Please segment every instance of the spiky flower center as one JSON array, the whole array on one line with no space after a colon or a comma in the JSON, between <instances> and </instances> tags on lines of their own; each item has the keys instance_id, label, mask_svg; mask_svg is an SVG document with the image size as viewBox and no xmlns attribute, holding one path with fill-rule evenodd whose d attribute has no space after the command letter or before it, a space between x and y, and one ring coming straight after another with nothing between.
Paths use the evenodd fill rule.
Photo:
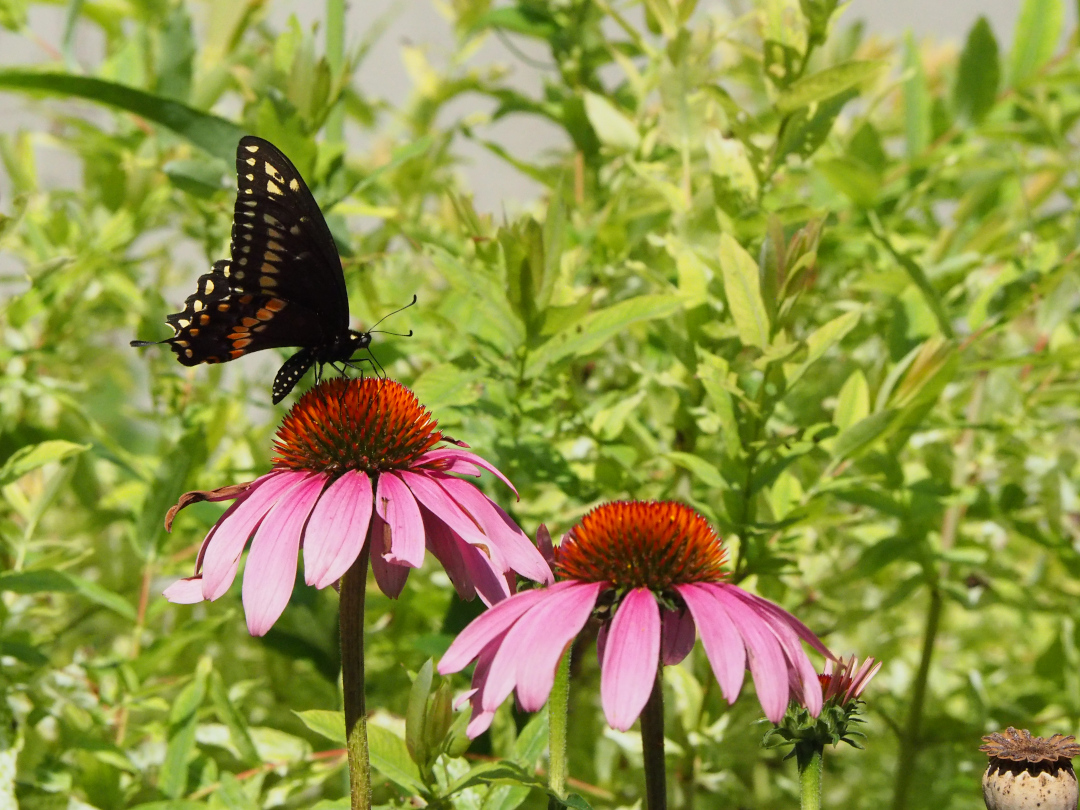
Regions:
<instances>
[{"instance_id":1,"label":"spiky flower center","mask_svg":"<svg viewBox=\"0 0 1080 810\"><path fill-rule=\"evenodd\" d=\"M556 555L556 570L561 578L595 582L607 581L620 588L646 587L658 593L680 584L720 581L725 575L722 568L727 558L720 539L702 516L679 502L609 502L596 508L583 517L558 547Z\"/></svg>"},{"instance_id":2,"label":"spiky flower center","mask_svg":"<svg viewBox=\"0 0 1080 810\"><path fill-rule=\"evenodd\" d=\"M321 382L306 392L287 414L278 430L274 446L277 455L273 460L275 468L337 473L353 470L372 472L406 468L420 456L443 438L434 419L409 389L395 381L369 377L362 379L335 378Z\"/></svg>"}]
</instances>

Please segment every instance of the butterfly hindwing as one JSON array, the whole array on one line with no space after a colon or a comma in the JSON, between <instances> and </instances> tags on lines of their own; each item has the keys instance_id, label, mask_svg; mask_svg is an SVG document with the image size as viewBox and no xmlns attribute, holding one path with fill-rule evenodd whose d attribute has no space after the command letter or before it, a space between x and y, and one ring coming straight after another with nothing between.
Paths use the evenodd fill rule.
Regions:
<instances>
[{"instance_id":1,"label":"butterfly hindwing","mask_svg":"<svg viewBox=\"0 0 1080 810\"><path fill-rule=\"evenodd\" d=\"M166 317L176 334L167 341L183 365L225 362L260 349L301 345L315 338L317 343L325 337L317 315L301 305L270 294L239 289L230 285L231 268L229 261L218 261L211 272L199 278L197 291L186 300L184 311Z\"/></svg>"}]
</instances>

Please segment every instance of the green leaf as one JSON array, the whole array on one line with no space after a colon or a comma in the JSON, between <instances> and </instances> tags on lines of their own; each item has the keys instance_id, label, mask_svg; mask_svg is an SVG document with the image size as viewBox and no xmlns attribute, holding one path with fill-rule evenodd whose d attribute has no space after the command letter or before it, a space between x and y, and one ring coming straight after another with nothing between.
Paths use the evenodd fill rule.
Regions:
<instances>
[{"instance_id":1,"label":"green leaf","mask_svg":"<svg viewBox=\"0 0 1080 810\"><path fill-rule=\"evenodd\" d=\"M634 323L666 317L679 309L682 302L680 297L675 295L645 295L620 302L604 309L587 315L554 335L529 356L525 369L526 376L531 377L540 373L549 365L568 357L586 355L602 347Z\"/></svg>"},{"instance_id":2,"label":"green leaf","mask_svg":"<svg viewBox=\"0 0 1080 810\"><path fill-rule=\"evenodd\" d=\"M828 99L849 89L857 87L872 78L884 67L888 64L885 60L853 60L834 65L819 72L801 78L793 83L778 96L776 103L777 110L783 114L789 114L805 106Z\"/></svg>"},{"instance_id":3,"label":"green leaf","mask_svg":"<svg viewBox=\"0 0 1080 810\"><path fill-rule=\"evenodd\" d=\"M959 61L953 102L960 117L974 123L980 122L994 105L1000 81L1000 72L998 46L990 25L985 17L980 16L970 31Z\"/></svg>"},{"instance_id":4,"label":"green leaf","mask_svg":"<svg viewBox=\"0 0 1080 810\"><path fill-rule=\"evenodd\" d=\"M902 87L902 92L906 141L906 155L909 160L919 157L929 144L931 137L931 99L917 44L912 34L908 32L904 39L903 58L903 67L905 78Z\"/></svg>"},{"instance_id":5,"label":"green leaf","mask_svg":"<svg viewBox=\"0 0 1080 810\"><path fill-rule=\"evenodd\" d=\"M728 485L717 467L696 455L683 452L674 451L665 453L665 457L675 464L688 470L691 474L709 487L717 489L727 489Z\"/></svg>"},{"instance_id":6,"label":"green leaf","mask_svg":"<svg viewBox=\"0 0 1080 810\"><path fill-rule=\"evenodd\" d=\"M420 766L428 761L429 747L424 737L425 719L433 675L433 660L429 658L417 673L411 688L405 717L406 733L405 740L407 749L412 760Z\"/></svg>"},{"instance_id":7,"label":"green leaf","mask_svg":"<svg viewBox=\"0 0 1080 810\"><path fill-rule=\"evenodd\" d=\"M1064 4L1059 0L1024 0L1016 26L1010 62L1010 83L1015 86L1020 85L1033 76L1053 55L1060 39L1064 16Z\"/></svg>"},{"instance_id":8,"label":"green leaf","mask_svg":"<svg viewBox=\"0 0 1080 810\"><path fill-rule=\"evenodd\" d=\"M0 89L15 90L73 98L79 98L124 110L165 127L210 154L232 163L235 158L236 144L246 132L230 121L160 96L117 83L100 79L57 72L8 69L0 71Z\"/></svg>"},{"instance_id":9,"label":"green leaf","mask_svg":"<svg viewBox=\"0 0 1080 810\"><path fill-rule=\"evenodd\" d=\"M727 233L722 233L720 240L720 260L726 297L740 339L743 344L763 349L769 344L770 326L764 302L761 296L760 279L758 265L746 250Z\"/></svg>"},{"instance_id":10,"label":"green leaf","mask_svg":"<svg viewBox=\"0 0 1080 810\"><path fill-rule=\"evenodd\" d=\"M52 440L19 448L11 455L0 470L0 487L13 483L24 475L48 463L60 461L90 449L91 445L83 445L61 440Z\"/></svg>"},{"instance_id":11,"label":"green leaf","mask_svg":"<svg viewBox=\"0 0 1080 810\"><path fill-rule=\"evenodd\" d=\"M889 409L871 415L861 420L854 425L837 436L833 449L833 459L837 461L854 457L868 448L871 444L885 433L896 414L895 410Z\"/></svg>"},{"instance_id":12,"label":"green leaf","mask_svg":"<svg viewBox=\"0 0 1080 810\"><path fill-rule=\"evenodd\" d=\"M371 765L391 781L414 794L422 793L424 789L419 770L410 757L405 741L385 728L368 723L367 727Z\"/></svg>"},{"instance_id":13,"label":"green leaf","mask_svg":"<svg viewBox=\"0 0 1080 810\"><path fill-rule=\"evenodd\" d=\"M805 340L807 351L806 359L796 367L793 363L790 369L786 368L787 383L789 387L801 378L810 367L824 356L826 352L842 340L857 324L861 315L860 310L852 310L824 324L808 336Z\"/></svg>"},{"instance_id":14,"label":"green leaf","mask_svg":"<svg viewBox=\"0 0 1080 810\"><path fill-rule=\"evenodd\" d=\"M617 151L632 152L638 149L641 139L635 124L606 98L587 91L584 95L584 104L586 115L598 138L602 144Z\"/></svg>"},{"instance_id":15,"label":"green leaf","mask_svg":"<svg viewBox=\"0 0 1080 810\"><path fill-rule=\"evenodd\" d=\"M211 700L218 718L229 730L231 740L244 764L253 765L260 761L260 757L248 731L246 722L237 710L229 696L228 691L222 678L218 671L214 670L210 675L209 686L209 692Z\"/></svg>"},{"instance_id":16,"label":"green leaf","mask_svg":"<svg viewBox=\"0 0 1080 810\"><path fill-rule=\"evenodd\" d=\"M133 621L136 617L136 611L122 596L82 577L66 572L49 569L0 573L0 591L7 591L24 594L41 593L77 593L92 602L113 611L124 618Z\"/></svg>"},{"instance_id":17,"label":"green leaf","mask_svg":"<svg viewBox=\"0 0 1080 810\"><path fill-rule=\"evenodd\" d=\"M347 744L344 716L342 712L323 710L293 711L304 724L310 730L334 742L343 746Z\"/></svg>"}]
</instances>

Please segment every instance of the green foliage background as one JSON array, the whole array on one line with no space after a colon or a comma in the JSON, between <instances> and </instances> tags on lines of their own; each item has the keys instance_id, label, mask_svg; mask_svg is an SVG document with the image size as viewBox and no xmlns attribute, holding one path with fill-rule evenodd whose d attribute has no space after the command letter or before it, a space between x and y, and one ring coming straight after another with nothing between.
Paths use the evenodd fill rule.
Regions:
<instances>
[{"instance_id":1,"label":"green foliage background","mask_svg":"<svg viewBox=\"0 0 1080 810\"><path fill-rule=\"evenodd\" d=\"M732 551L733 579L794 611L836 651L883 658L886 666L867 691L867 749L826 752L827 806L979 808L979 736L1013 723L1039 733L1076 733L1080 718L1078 430L1077 130L1080 66L1076 33L1063 42L1060 0L1025 0L1008 53L981 20L960 47L875 41L833 14L834 0L757 0L729 13L695 14L691 0L448 2L460 48L443 69L405 45L414 92L391 107L367 97L349 82L371 41L361 32L270 28L263 1L203 4L165 0L70 0L66 35L51 64L0 70L0 91L38 96L48 129L0 136L0 157L14 196L3 201L0 384L0 686L16 725L0 729L0 765L18 755L15 789L22 807L341 807L347 784L332 715L339 707L335 594L298 587L288 611L264 639L246 636L237 589L213 605L171 606L157 594L192 567L198 543L221 509L208 503L189 508L166 535L161 518L180 493L249 480L267 468L272 433L283 411L268 405L273 362L255 359L186 371L165 350L131 351L129 338L157 336L206 266L227 253L236 137L250 131L281 146L312 184L342 250L355 319L368 325L418 292L419 304L391 324L415 328L414 338L378 337L376 352L392 376L413 387L446 429L502 468L523 493L519 503L485 482L531 535L542 521L558 536L599 500L672 497L694 505L722 531ZM432 566L414 574L397 603L370 592L367 647L378 801L403 807L415 793L434 805L495 810L546 806L544 793L515 782L544 764L544 718L517 717L508 705L466 756L413 763L404 742L411 678L477 610L457 603L444 575ZM672 806L793 807L797 799L794 763L758 746L765 728L750 690L729 710L700 650L665 674ZM632 806L644 790L637 735L611 732L600 715L594 644L578 648L571 686L571 787L595 807ZM461 145L473 140L545 187L529 214L505 221L477 213L458 174ZM453 101L484 96L498 103L493 117L540 116L564 131L572 148L536 161L509 153ZM541 43L551 66L536 97L512 89L504 72L471 64L476 45L497 34ZM60 189L40 184L41 165L58 149L79 159L82 175ZM71 53L76 22L104 36L106 58L84 70ZM27 15L30 0L2 0L0 23L30 38ZM345 152L343 132L362 133L370 148Z\"/></svg>"}]
</instances>

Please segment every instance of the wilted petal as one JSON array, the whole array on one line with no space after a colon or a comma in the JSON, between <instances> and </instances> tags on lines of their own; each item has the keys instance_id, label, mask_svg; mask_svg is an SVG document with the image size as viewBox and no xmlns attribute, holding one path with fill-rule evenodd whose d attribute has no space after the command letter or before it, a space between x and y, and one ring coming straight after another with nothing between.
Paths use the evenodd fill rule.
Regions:
<instances>
[{"instance_id":1,"label":"wilted petal","mask_svg":"<svg viewBox=\"0 0 1080 810\"><path fill-rule=\"evenodd\" d=\"M423 563L425 546L423 521L416 501L406 484L392 472L385 472L379 475L376 499L376 511L390 528L390 548L385 561L419 568Z\"/></svg>"},{"instance_id":2,"label":"wilted petal","mask_svg":"<svg viewBox=\"0 0 1080 810\"><path fill-rule=\"evenodd\" d=\"M202 592L202 576L196 576L188 578L181 579L173 583L164 590L163 595L168 601L178 604L194 604L204 600Z\"/></svg>"},{"instance_id":3,"label":"wilted petal","mask_svg":"<svg viewBox=\"0 0 1080 810\"><path fill-rule=\"evenodd\" d=\"M537 711L546 701L553 684L556 667L566 647L583 627L590 616L603 583L570 582L571 587L556 591L553 587L544 591L545 598L518 620L507 634L493 660L481 706L486 710L495 709L517 684L517 699L526 711Z\"/></svg>"},{"instance_id":4,"label":"wilted petal","mask_svg":"<svg viewBox=\"0 0 1080 810\"><path fill-rule=\"evenodd\" d=\"M410 569L409 566L388 562L386 556L390 547L390 540L388 526L377 513L373 513L371 520L372 524L371 529L372 547L370 551L370 560L374 577L379 588L388 598L397 599L406 584Z\"/></svg>"},{"instance_id":5,"label":"wilted petal","mask_svg":"<svg viewBox=\"0 0 1080 810\"><path fill-rule=\"evenodd\" d=\"M725 699L732 705L740 693L745 671L746 659L745 648L742 639L723 605L718 603L704 585L697 584L675 585L675 590L682 596L700 633L705 651Z\"/></svg>"},{"instance_id":6,"label":"wilted petal","mask_svg":"<svg viewBox=\"0 0 1080 810\"><path fill-rule=\"evenodd\" d=\"M247 562L242 589L242 596L249 632L256 637L265 634L281 614L288 602L294 586L301 532L326 482L327 474L317 474L308 478L282 496L259 526L252 543Z\"/></svg>"},{"instance_id":7,"label":"wilted petal","mask_svg":"<svg viewBox=\"0 0 1080 810\"><path fill-rule=\"evenodd\" d=\"M373 504L371 483L367 475L356 471L348 471L336 480L322 495L312 512L304 533L303 546L305 581L316 588L323 588L340 579L358 558L367 538Z\"/></svg>"},{"instance_id":8,"label":"wilted petal","mask_svg":"<svg viewBox=\"0 0 1080 810\"><path fill-rule=\"evenodd\" d=\"M606 719L613 728L622 731L628 730L640 714L646 703L652 690L660 664L661 618L655 597L648 588L635 588L625 596L611 623L604 656L601 675L601 699Z\"/></svg>"},{"instance_id":9,"label":"wilted petal","mask_svg":"<svg viewBox=\"0 0 1080 810\"><path fill-rule=\"evenodd\" d=\"M232 583L239 565L240 558L249 538L266 515L284 494L301 485L309 477L310 473L286 471L263 477L248 492L247 498L229 515L221 520L215 528L213 542L207 545L203 561L203 594L206 599L215 600L224 594Z\"/></svg>"},{"instance_id":10,"label":"wilted petal","mask_svg":"<svg viewBox=\"0 0 1080 810\"><path fill-rule=\"evenodd\" d=\"M661 656L663 665L675 665L682 661L691 651L696 639L696 627L692 616L688 610L666 610L662 610L662 639Z\"/></svg>"}]
</instances>

